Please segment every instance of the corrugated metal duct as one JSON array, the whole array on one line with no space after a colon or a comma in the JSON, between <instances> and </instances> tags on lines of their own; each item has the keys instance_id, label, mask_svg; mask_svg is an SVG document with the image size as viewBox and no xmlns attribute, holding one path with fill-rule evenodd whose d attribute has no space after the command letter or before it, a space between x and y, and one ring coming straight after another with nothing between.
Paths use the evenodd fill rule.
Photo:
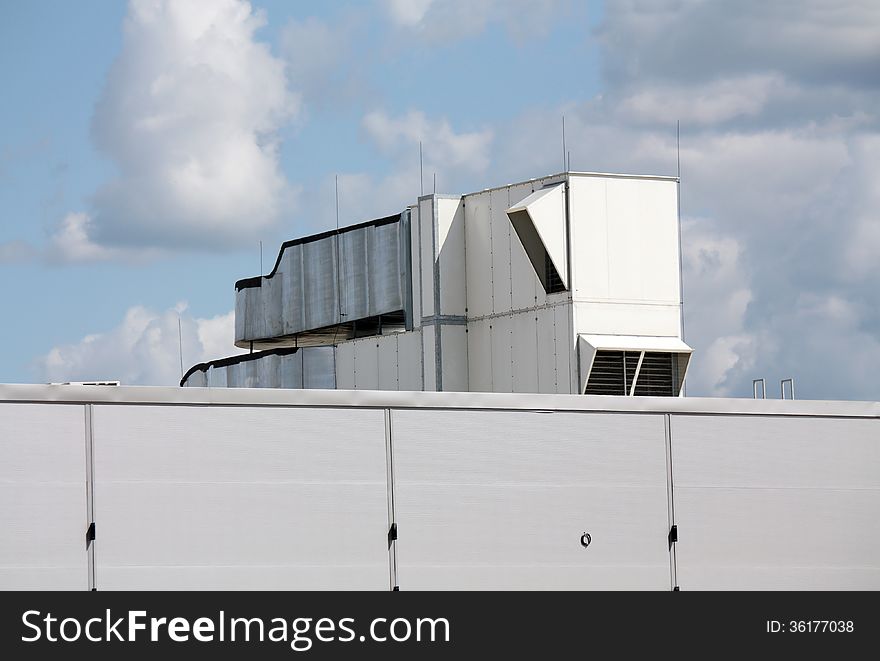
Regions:
<instances>
[{"instance_id":1,"label":"corrugated metal duct","mask_svg":"<svg viewBox=\"0 0 880 661\"><path fill-rule=\"evenodd\" d=\"M242 280L236 283L235 322L235 344L242 348L266 348L334 343L358 335L357 322L375 327L389 322L402 324L411 306L406 294L410 270L408 217L405 213L284 243L270 275Z\"/></svg>"}]
</instances>

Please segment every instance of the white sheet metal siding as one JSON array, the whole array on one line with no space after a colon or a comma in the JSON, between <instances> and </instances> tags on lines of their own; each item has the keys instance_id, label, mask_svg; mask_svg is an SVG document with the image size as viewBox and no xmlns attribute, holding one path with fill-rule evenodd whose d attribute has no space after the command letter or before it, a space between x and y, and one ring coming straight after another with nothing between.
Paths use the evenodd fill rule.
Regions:
<instances>
[{"instance_id":1,"label":"white sheet metal siding","mask_svg":"<svg viewBox=\"0 0 880 661\"><path fill-rule=\"evenodd\" d=\"M465 234L464 219L464 208L461 199L436 198L438 227L438 244L440 304L440 313L446 315L466 315L466 296Z\"/></svg>"},{"instance_id":2,"label":"white sheet metal siding","mask_svg":"<svg viewBox=\"0 0 880 661\"><path fill-rule=\"evenodd\" d=\"M512 230L506 212L509 207L509 199L507 187L492 190L490 194L490 230L492 274L492 312L496 314L509 312L512 308L511 263L511 234Z\"/></svg>"},{"instance_id":3,"label":"white sheet metal siding","mask_svg":"<svg viewBox=\"0 0 880 661\"><path fill-rule=\"evenodd\" d=\"M355 349L355 362L354 366L355 372L355 389L368 390L379 390L379 382L378 343L376 337L370 337L353 342Z\"/></svg>"},{"instance_id":4,"label":"white sheet metal siding","mask_svg":"<svg viewBox=\"0 0 880 661\"><path fill-rule=\"evenodd\" d=\"M552 347L539 348L537 344L537 315L534 310L521 313L511 316L512 331L511 335L512 367L512 389L516 392L538 392L538 360L545 360L552 355Z\"/></svg>"},{"instance_id":5,"label":"white sheet metal siding","mask_svg":"<svg viewBox=\"0 0 880 661\"><path fill-rule=\"evenodd\" d=\"M468 336L465 325L457 324L444 324L441 329L442 351L442 385L444 391L468 391Z\"/></svg>"},{"instance_id":6,"label":"white sheet metal siding","mask_svg":"<svg viewBox=\"0 0 880 661\"><path fill-rule=\"evenodd\" d=\"M489 318L468 323L467 327L468 355L468 375L469 391L474 392L492 392L492 349L490 323Z\"/></svg>"},{"instance_id":7,"label":"white sheet metal siding","mask_svg":"<svg viewBox=\"0 0 880 661\"><path fill-rule=\"evenodd\" d=\"M422 378L422 349L421 345L422 331L402 333L398 337L398 359L399 391L420 391L424 389Z\"/></svg>"},{"instance_id":8,"label":"white sheet metal siding","mask_svg":"<svg viewBox=\"0 0 880 661\"><path fill-rule=\"evenodd\" d=\"M670 589L670 558L667 546L667 483L664 423L662 415L605 415L601 414L504 412L393 411L393 448L395 479L395 509L399 532L397 564L400 589ZM593 537L587 549L579 541L585 531Z\"/></svg>"},{"instance_id":9,"label":"white sheet metal siding","mask_svg":"<svg viewBox=\"0 0 880 661\"><path fill-rule=\"evenodd\" d=\"M674 509L679 531L677 550L678 581L682 589L880 589L880 421L872 420L674 415L672 421Z\"/></svg>"},{"instance_id":10,"label":"white sheet metal siding","mask_svg":"<svg viewBox=\"0 0 880 661\"><path fill-rule=\"evenodd\" d=\"M519 240L514 231L511 235L511 271L512 305L514 309L523 309L541 305L545 302L544 290ZM508 188L508 200L511 207L532 193L534 186L532 181L524 184L515 185Z\"/></svg>"},{"instance_id":11,"label":"white sheet metal siding","mask_svg":"<svg viewBox=\"0 0 880 661\"><path fill-rule=\"evenodd\" d=\"M388 589L386 472L384 418L380 410L351 410L95 406L96 499L99 542L97 558L97 586L104 589Z\"/></svg>"},{"instance_id":12,"label":"white sheet metal siding","mask_svg":"<svg viewBox=\"0 0 880 661\"><path fill-rule=\"evenodd\" d=\"M479 194L469 195L465 199L466 270L468 318L481 317L492 313L492 286L493 270L491 254L489 192Z\"/></svg>"},{"instance_id":13,"label":"white sheet metal siding","mask_svg":"<svg viewBox=\"0 0 880 661\"><path fill-rule=\"evenodd\" d=\"M86 458L84 406L74 404L52 406L22 403L18 404L0 404L0 528L0 589L85 590L88 586L86 539L88 524L86 493Z\"/></svg>"},{"instance_id":14,"label":"white sheet metal siding","mask_svg":"<svg viewBox=\"0 0 880 661\"><path fill-rule=\"evenodd\" d=\"M85 406L93 409L96 588L355 588L388 589L390 584L388 455L393 457L398 572L400 588L613 588L670 589L674 569L680 589L880 589L880 403L462 393L59 386L0 386L0 525L11 532L0 541L0 588L88 588ZM673 520L679 529L672 566L665 537ZM666 459L666 419L670 419L670 464ZM393 421L387 455L385 412ZM584 531L593 537L588 549L579 545Z\"/></svg>"}]
</instances>

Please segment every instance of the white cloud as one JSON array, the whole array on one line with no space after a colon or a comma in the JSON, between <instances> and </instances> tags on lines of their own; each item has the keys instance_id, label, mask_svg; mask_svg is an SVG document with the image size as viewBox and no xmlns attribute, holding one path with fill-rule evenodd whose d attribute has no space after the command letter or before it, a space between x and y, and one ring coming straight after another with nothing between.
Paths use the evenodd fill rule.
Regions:
<instances>
[{"instance_id":1,"label":"white cloud","mask_svg":"<svg viewBox=\"0 0 880 661\"><path fill-rule=\"evenodd\" d=\"M278 165L276 131L298 113L298 98L287 89L284 61L273 56L266 45L255 40L255 33L266 21L243 0L132 0L125 22L122 50L109 74L92 123L95 142L115 163L119 174L96 192L89 215L72 214L63 221L54 244L67 260L85 260L111 258L118 247L211 248L234 246L243 236L273 227L290 191ZM65 252L65 240L75 239L71 248Z\"/></svg>"},{"instance_id":2,"label":"white cloud","mask_svg":"<svg viewBox=\"0 0 880 661\"><path fill-rule=\"evenodd\" d=\"M422 142L427 163L447 169L464 169L471 172L481 172L489 166L493 133L490 129L468 132L456 132L445 118L432 120L422 112L413 110L397 117L392 117L381 111L370 112L364 118L362 124L368 136L386 154L400 155L403 150L413 154L413 148Z\"/></svg>"},{"instance_id":3,"label":"white cloud","mask_svg":"<svg viewBox=\"0 0 880 661\"><path fill-rule=\"evenodd\" d=\"M139 305L129 308L120 324L107 331L86 336L76 343L54 347L45 355L37 359L35 366L41 380L49 382L100 380L119 380L125 385L177 385L181 377L179 345L182 336L184 370L195 364L243 352L234 346L234 312L207 318L196 318L187 313L187 304L180 303L174 307L159 313ZM181 333L177 332L179 318Z\"/></svg>"},{"instance_id":4,"label":"white cloud","mask_svg":"<svg viewBox=\"0 0 880 661\"><path fill-rule=\"evenodd\" d=\"M428 10L434 2L434 0L385 0L386 9L392 21L400 25L412 27L419 24L424 18Z\"/></svg>"},{"instance_id":5,"label":"white cloud","mask_svg":"<svg viewBox=\"0 0 880 661\"><path fill-rule=\"evenodd\" d=\"M639 86L620 101L619 108L631 122L640 123L672 125L679 120L687 124L714 124L745 116L754 116L762 110L771 96L777 97L784 91L785 81L777 74L759 74L714 81L697 89L680 85L651 85Z\"/></svg>"},{"instance_id":6,"label":"white cloud","mask_svg":"<svg viewBox=\"0 0 880 661\"><path fill-rule=\"evenodd\" d=\"M430 41L452 41L480 34L493 22L502 23L513 37L519 40L544 36L554 21L559 19L569 3L565 0L384 0L385 10L392 22L399 27L409 30Z\"/></svg>"}]
</instances>

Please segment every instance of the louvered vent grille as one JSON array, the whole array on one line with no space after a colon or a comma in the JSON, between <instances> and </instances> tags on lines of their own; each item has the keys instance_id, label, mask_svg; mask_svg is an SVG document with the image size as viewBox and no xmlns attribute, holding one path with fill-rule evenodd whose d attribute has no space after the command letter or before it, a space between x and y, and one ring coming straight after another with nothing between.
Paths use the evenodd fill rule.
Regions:
<instances>
[{"instance_id":1,"label":"louvered vent grille","mask_svg":"<svg viewBox=\"0 0 880 661\"><path fill-rule=\"evenodd\" d=\"M611 395L628 395L632 392L635 396L677 396L681 388L681 383L687 354L667 352L645 352L639 366L639 361L642 355L641 351L626 351L598 350L595 355L584 394ZM637 382L633 391L632 385L634 378Z\"/></svg>"},{"instance_id":2,"label":"louvered vent grille","mask_svg":"<svg viewBox=\"0 0 880 661\"><path fill-rule=\"evenodd\" d=\"M565 286L562 280L552 262L549 255L545 253L544 259L545 273L546 293L556 293L565 291Z\"/></svg>"},{"instance_id":3,"label":"louvered vent grille","mask_svg":"<svg viewBox=\"0 0 880 661\"><path fill-rule=\"evenodd\" d=\"M638 396L674 396L678 393L673 392L673 387L675 380L673 376L673 353L646 352L641 367L636 385L634 394Z\"/></svg>"},{"instance_id":4,"label":"louvered vent grille","mask_svg":"<svg viewBox=\"0 0 880 661\"><path fill-rule=\"evenodd\" d=\"M638 363L640 352L618 351L598 351L594 360L585 394L620 395L628 395L630 391Z\"/></svg>"}]
</instances>

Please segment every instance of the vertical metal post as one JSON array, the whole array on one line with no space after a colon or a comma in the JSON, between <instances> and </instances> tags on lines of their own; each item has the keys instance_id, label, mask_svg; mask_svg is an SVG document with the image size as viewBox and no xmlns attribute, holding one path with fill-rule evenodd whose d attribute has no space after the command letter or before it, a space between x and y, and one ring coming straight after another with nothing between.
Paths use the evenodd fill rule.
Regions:
<instances>
[{"instance_id":1,"label":"vertical metal post","mask_svg":"<svg viewBox=\"0 0 880 661\"><path fill-rule=\"evenodd\" d=\"M665 442L666 450L667 484L668 528L671 531L676 524L674 509L674 483L673 464L672 433L671 414L664 414L664 421ZM669 545L670 561L670 580L671 590L675 590L678 588L677 577L677 568L676 545L670 537Z\"/></svg>"},{"instance_id":2,"label":"vertical metal post","mask_svg":"<svg viewBox=\"0 0 880 661\"><path fill-rule=\"evenodd\" d=\"M781 399L785 400L785 384L788 383L790 387L791 400L795 400L795 392L794 379L792 378L781 379L780 385L781 389Z\"/></svg>"},{"instance_id":3,"label":"vertical metal post","mask_svg":"<svg viewBox=\"0 0 880 661\"><path fill-rule=\"evenodd\" d=\"M394 495L394 479L392 433L392 420L391 409L384 409L385 420L386 454L387 488L388 516L389 534L388 538L389 552L389 566L390 590L394 591L399 588L397 569L396 537L397 531L395 516Z\"/></svg>"},{"instance_id":4,"label":"vertical metal post","mask_svg":"<svg viewBox=\"0 0 880 661\"><path fill-rule=\"evenodd\" d=\"M764 378L753 379L753 399L759 399L758 394L758 384L761 383L761 395L760 399L766 399L766 384Z\"/></svg>"},{"instance_id":5,"label":"vertical metal post","mask_svg":"<svg viewBox=\"0 0 880 661\"><path fill-rule=\"evenodd\" d=\"M95 542L94 534L95 530L94 468L93 417L93 404L84 404L85 422L86 483L86 499L87 519L86 542L87 558L88 590L93 591L97 590L96 583Z\"/></svg>"}]
</instances>

